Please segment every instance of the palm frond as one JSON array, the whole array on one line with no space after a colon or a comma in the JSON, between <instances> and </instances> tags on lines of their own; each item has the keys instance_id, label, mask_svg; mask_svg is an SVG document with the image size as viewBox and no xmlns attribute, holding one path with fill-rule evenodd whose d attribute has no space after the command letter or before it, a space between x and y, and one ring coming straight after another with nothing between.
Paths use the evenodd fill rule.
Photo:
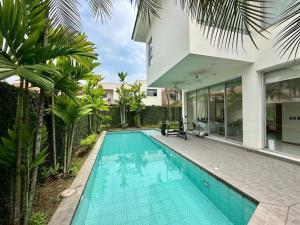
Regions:
<instances>
[{"instance_id":1,"label":"palm frond","mask_svg":"<svg viewBox=\"0 0 300 225\"><path fill-rule=\"evenodd\" d=\"M293 55L295 59L298 52L300 44L300 25L299 27L300 21L300 1L298 0L294 0L284 12L282 13L281 17L282 17L278 25L278 26L283 24L287 22L287 23L278 34L275 39L274 45L276 48L276 50L280 56L284 56L284 55L288 54L288 59L290 59Z\"/></svg>"},{"instance_id":2,"label":"palm frond","mask_svg":"<svg viewBox=\"0 0 300 225\"><path fill-rule=\"evenodd\" d=\"M74 31L80 31L81 26L80 21L80 14L78 8L78 4L79 4L78 0L50 0L50 7L49 16L51 20L53 27L57 28L62 27L68 28L69 30Z\"/></svg>"},{"instance_id":3,"label":"palm frond","mask_svg":"<svg viewBox=\"0 0 300 225\"><path fill-rule=\"evenodd\" d=\"M133 4L137 9L138 7L138 17L139 15L143 23L148 23L150 26L151 24L151 19L153 16L159 18L159 14L158 12L160 8L161 10L161 0L131 0L131 4Z\"/></svg>"},{"instance_id":4,"label":"palm frond","mask_svg":"<svg viewBox=\"0 0 300 225\"><path fill-rule=\"evenodd\" d=\"M99 17L102 22L109 20L111 18L112 10L112 4L111 0L87 0L89 4L90 8L90 9L93 14L98 20Z\"/></svg>"},{"instance_id":5,"label":"palm frond","mask_svg":"<svg viewBox=\"0 0 300 225\"><path fill-rule=\"evenodd\" d=\"M180 3L183 9L188 13L191 18L197 22L204 33L210 40L212 44L216 45L220 48L224 47L226 49L238 48L238 43L243 44L245 35L249 36L249 37L256 48L258 48L254 39L252 31L254 31L262 35L262 31L264 31L264 22L268 15L264 12L265 8L264 4L265 0L192 0L180 0Z\"/></svg>"},{"instance_id":6,"label":"palm frond","mask_svg":"<svg viewBox=\"0 0 300 225\"><path fill-rule=\"evenodd\" d=\"M80 2L77 0L50 0L50 9L49 14L52 24L52 26L56 28L63 27L68 29L68 31L75 32L73 31L80 32L81 27L80 15L78 7L80 6ZM99 19L104 22L110 19L112 11L112 4L111 0L86 0L89 5L91 11L94 16Z\"/></svg>"}]
</instances>

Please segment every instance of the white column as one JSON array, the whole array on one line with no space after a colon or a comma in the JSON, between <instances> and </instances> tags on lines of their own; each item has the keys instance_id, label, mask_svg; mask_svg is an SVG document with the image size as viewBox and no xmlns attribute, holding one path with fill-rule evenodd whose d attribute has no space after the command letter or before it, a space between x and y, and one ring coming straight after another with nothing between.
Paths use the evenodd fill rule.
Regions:
<instances>
[{"instance_id":1,"label":"white column","mask_svg":"<svg viewBox=\"0 0 300 225\"><path fill-rule=\"evenodd\" d=\"M184 129L187 130L187 93L182 90L182 116L184 124Z\"/></svg>"},{"instance_id":2,"label":"white column","mask_svg":"<svg viewBox=\"0 0 300 225\"><path fill-rule=\"evenodd\" d=\"M264 104L263 95L264 97L263 90L263 77L261 73L256 71L255 65L251 65L246 67L243 71L242 79L243 89L243 144L248 147L260 149L264 147L263 139L264 131Z\"/></svg>"}]
</instances>

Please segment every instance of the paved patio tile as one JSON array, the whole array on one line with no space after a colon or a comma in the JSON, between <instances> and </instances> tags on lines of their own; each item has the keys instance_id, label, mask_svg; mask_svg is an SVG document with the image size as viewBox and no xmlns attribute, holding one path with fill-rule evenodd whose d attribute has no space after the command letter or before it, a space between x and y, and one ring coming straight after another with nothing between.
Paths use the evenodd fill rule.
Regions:
<instances>
[{"instance_id":1,"label":"paved patio tile","mask_svg":"<svg viewBox=\"0 0 300 225\"><path fill-rule=\"evenodd\" d=\"M192 161L238 189L245 194L255 199L260 203L249 225L300 225L300 166L277 159L259 154L237 147L211 140L206 138L202 139L189 135L187 141L177 137L166 137L159 135L153 135L154 138L170 147L179 153Z\"/></svg>"}]
</instances>

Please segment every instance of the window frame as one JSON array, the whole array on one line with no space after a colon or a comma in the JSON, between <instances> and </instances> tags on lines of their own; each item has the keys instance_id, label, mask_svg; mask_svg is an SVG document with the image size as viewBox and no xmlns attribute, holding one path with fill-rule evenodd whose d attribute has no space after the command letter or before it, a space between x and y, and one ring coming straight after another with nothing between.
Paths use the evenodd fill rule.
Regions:
<instances>
[{"instance_id":1,"label":"window frame","mask_svg":"<svg viewBox=\"0 0 300 225\"><path fill-rule=\"evenodd\" d=\"M154 89L149 88L149 90L147 87L147 97L157 97L158 96L158 92L157 89L152 88ZM152 95L149 94L149 92L152 92Z\"/></svg>"}]
</instances>

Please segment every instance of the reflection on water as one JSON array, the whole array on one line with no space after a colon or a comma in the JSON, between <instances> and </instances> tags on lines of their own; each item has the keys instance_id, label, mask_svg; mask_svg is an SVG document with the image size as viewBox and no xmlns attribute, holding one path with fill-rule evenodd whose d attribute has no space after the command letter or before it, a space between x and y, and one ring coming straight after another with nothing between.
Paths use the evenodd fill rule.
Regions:
<instances>
[{"instance_id":1,"label":"reflection on water","mask_svg":"<svg viewBox=\"0 0 300 225\"><path fill-rule=\"evenodd\" d=\"M121 133L111 133L106 136L100 155L90 177L81 202L74 217L72 225L87 225L102 224L106 225L123 224L144 225L183 224L232 225L228 218L215 207L193 182L183 174L183 170L177 167L179 158L166 149L144 134L140 132L125 132Z\"/></svg>"}]
</instances>

